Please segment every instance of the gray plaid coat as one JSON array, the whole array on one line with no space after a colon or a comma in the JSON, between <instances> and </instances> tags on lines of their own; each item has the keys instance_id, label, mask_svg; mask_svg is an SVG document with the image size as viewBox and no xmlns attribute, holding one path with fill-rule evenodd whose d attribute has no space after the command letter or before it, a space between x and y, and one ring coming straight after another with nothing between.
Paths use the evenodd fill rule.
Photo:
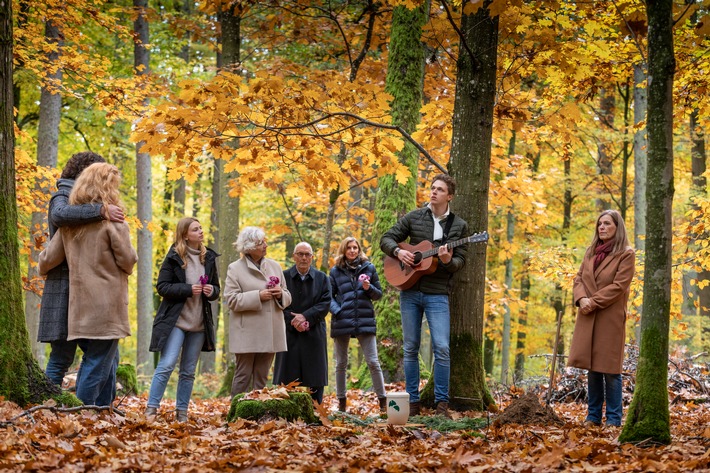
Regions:
<instances>
[{"instance_id":1,"label":"gray plaid coat","mask_svg":"<svg viewBox=\"0 0 710 473\"><path fill-rule=\"evenodd\" d=\"M38 333L38 341L42 342L65 341L68 334L69 277L69 269L65 260L63 263L48 272L46 279L41 303ZM48 218L49 229L51 238L59 227L80 225L102 220L101 212L101 204L88 204L73 206L68 204L69 196L74 184L74 180L60 178L57 182L57 190L52 196L49 203Z\"/></svg>"}]
</instances>

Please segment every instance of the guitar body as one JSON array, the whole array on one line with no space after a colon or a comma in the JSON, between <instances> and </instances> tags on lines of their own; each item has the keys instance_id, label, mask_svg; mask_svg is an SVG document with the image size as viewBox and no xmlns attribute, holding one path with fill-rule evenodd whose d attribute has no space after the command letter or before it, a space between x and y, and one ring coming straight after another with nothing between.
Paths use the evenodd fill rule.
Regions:
<instances>
[{"instance_id":1,"label":"guitar body","mask_svg":"<svg viewBox=\"0 0 710 473\"><path fill-rule=\"evenodd\" d=\"M409 251L415 254L415 266L411 267L402 263L397 259L386 255L384 262L384 274L389 284L401 290L406 290L413 286L422 276L432 274L437 269L438 258L432 257L422 258L422 253L433 249L434 245L428 241L423 241L416 245L412 245L407 243L399 243L398 246L402 249Z\"/></svg>"}]
</instances>

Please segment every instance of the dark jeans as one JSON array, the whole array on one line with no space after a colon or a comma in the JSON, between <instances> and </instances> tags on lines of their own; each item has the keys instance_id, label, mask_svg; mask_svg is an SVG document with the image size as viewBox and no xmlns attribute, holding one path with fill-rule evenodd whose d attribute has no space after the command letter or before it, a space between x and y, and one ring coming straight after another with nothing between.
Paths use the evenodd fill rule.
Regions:
<instances>
[{"instance_id":1,"label":"dark jeans","mask_svg":"<svg viewBox=\"0 0 710 473\"><path fill-rule=\"evenodd\" d=\"M69 341L57 341L51 342L51 350L48 362L45 371L46 375L53 383L61 386L66 373L71 366L74 360L76 351L78 344L77 340Z\"/></svg>"},{"instance_id":2,"label":"dark jeans","mask_svg":"<svg viewBox=\"0 0 710 473\"><path fill-rule=\"evenodd\" d=\"M86 405L92 405L107 406L112 404L116 394L116 371L118 363L118 339L107 340L87 339L79 339L78 344L84 353L77 377L77 387L76 396Z\"/></svg>"},{"instance_id":3,"label":"dark jeans","mask_svg":"<svg viewBox=\"0 0 710 473\"><path fill-rule=\"evenodd\" d=\"M605 399L606 401L606 425L620 426L623 412L622 403L622 379L620 374L611 374L588 371L588 414L586 420L596 423L601 423L602 417L602 410Z\"/></svg>"}]
</instances>

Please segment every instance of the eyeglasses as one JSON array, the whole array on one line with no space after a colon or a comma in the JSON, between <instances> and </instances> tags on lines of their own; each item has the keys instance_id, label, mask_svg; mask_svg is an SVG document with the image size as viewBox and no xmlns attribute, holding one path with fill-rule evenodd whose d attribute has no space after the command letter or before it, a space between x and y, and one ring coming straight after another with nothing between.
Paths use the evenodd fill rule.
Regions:
<instances>
[{"instance_id":1,"label":"eyeglasses","mask_svg":"<svg viewBox=\"0 0 710 473\"><path fill-rule=\"evenodd\" d=\"M295 256L303 258L308 258L313 256L313 254L311 253L298 252L294 253Z\"/></svg>"}]
</instances>

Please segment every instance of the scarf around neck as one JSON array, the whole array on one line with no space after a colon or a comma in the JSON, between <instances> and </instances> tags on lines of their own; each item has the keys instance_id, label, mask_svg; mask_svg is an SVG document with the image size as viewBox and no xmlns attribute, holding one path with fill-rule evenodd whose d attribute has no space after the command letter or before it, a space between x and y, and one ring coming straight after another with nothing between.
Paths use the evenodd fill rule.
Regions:
<instances>
[{"instance_id":1,"label":"scarf around neck","mask_svg":"<svg viewBox=\"0 0 710 473\"><path fill-rule=\"evenodd\" d=\"M594 263L593 265L595 271L602 262L610 253L614 245L614 240L610 240L605 243L599 242L599 243L594 250L595 255L594 259Z\"/></svg>"}]
</instances>

